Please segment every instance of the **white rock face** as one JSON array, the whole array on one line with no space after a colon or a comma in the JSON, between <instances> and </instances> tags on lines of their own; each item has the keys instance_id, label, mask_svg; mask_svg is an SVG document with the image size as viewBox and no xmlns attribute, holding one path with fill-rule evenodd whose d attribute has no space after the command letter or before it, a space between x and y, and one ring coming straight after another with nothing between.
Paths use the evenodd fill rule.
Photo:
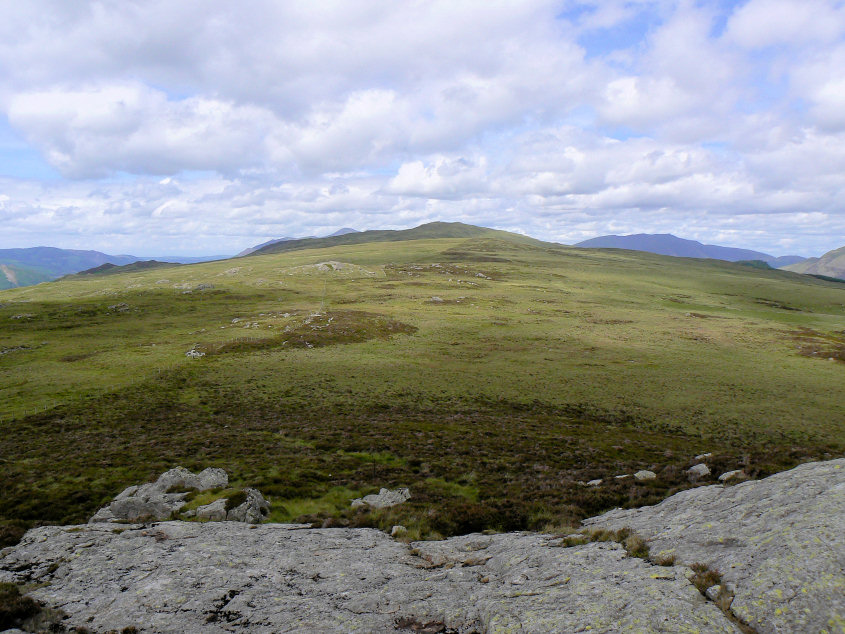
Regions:
<instances>
[{"instance_id":1,"label":"white rock face","mask_svg":"<svg viewBox=\"0 0 845 634\"><path fill-rule=\"evenodd\" d=\"M749 481L730 487L715 485L683 491L652 507L613 511L584 523L590 526L614 529L630 527L648 541L652 557L672 553L681 564L704 563L722 573L722 582L732 588L735 594L731 607L733 613L759 632L800 632L839 631L845 617L845 458L826 462L809 463L759 481Z\"/></svg>"},{"instance_id":2,"label":"white rock face","mask_svg":"<svg viewBox=\"0 0 845 634\"><path fill-rule=\"evenodd\" d=\"M652 480L656 478L656 474L654 472L647 470L642 470L634 473L634 478L639 481Z\"/></svg>"},{"instance_id":3,"label":"white rock face","mask_svg":"<svg viewBox=\"0 0 845 634\"><path fill-rule=\"evenodd\" d=\"M351 503L351 507L355 508L366 505L376 509L390 507L404 502L411 498L410 492L408 488L401 488L394 490L389 490L385 488L381 488L379 494L371 494L360 498L354 499Z\"/></svg>"}]
</instances>

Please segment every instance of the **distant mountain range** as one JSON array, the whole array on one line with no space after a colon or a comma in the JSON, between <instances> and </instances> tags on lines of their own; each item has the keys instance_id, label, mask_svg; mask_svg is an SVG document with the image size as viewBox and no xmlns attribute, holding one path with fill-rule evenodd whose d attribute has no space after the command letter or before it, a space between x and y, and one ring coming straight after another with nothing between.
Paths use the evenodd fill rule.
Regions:
<instances>
[{"instance_id":1,"label":"distant mountain range","mask_svg":"<svg viewBox=\"0 0 845 634\"><path fill-rule=\"evenodd\" d=\"M787 270L799 273L814 275L818 275L845 279L845 246L837 249L830 251L818 258L813 257L805 259L804 261L784 267Z\"/></svg>"},{"instance_id":2,"label":"distant mountain range","mask_svg":"<svg viewBox=\"0 0 845 634\"><path fill-rule=\"evenodd\" d=\"M229 256L143 258L130 255L111 255L96 251L71 250L48 247L0 249L0 290L53 280L69 274L99 275L223 259ZM708 258L782 268L794 272L845 279L845 247L830 252L817 259L791 255L778 257L757 251L704 244L667 234L638 234L624 236L608 235L581 242L573 246L587 248L615 248L649 252L662 255L695 258ZM297 250L378 242L444 238L496 237L506 233L511 240L517 237L526 243L552 245L529 237L461 223L432 222L408 230L377 230L359 231L349 228L340 229L329 236L300 238L286 237L271 240L242 251L238 256L259 255Z\"/></svg>"},{"instance_id":3,"label":"distant mountain range","mask_svg":"<svg viewBox=\"0 0 845 634\"><path fill-rule=\"evenodd\" d=\"M29 248L0 249L0 290L4 289L31 285L56 279L63 276L109 264L116 266L122 266L149 259L130 255L113 255L91 250L75 250L50 247L33 247ZM193 263L225 258L229 256L215 256L195 257L173 256L154 258L179 263Z\"/></svg>"},{"instance_id":4,"label":"distant mountain range","mask_svg":"<svg viewBox=\"0 0 845 634\"><path fill-rule=\"evenodd\" d=\"M286 236L281 238L273 239L246 249L237 254L236 257L240 257L248 255L266 247L280 243L301 240L321 239L316 236L309 236L298 238ZM329 235L323 237L329 238L354 233L360 233L358 230L350 228L343 228Z\"/></svg>"},{"instance_id":5,"label":"distant mountain range","mask_svg":"<svg viewBox=\"0 0 845 634\"><path fill-rule=\"evenodd\" d=\"M627 236L610 235L594 238L578 243L573 246L588 248L615 248L648 252L678 257L705 258L724 260L732 262L758 260L765 262L775 269L803 262L805 258L797 255L776 256L751 250L704 244L697 241L683 239L671 234L636 234Z\"/></svg>"}]
</instances>

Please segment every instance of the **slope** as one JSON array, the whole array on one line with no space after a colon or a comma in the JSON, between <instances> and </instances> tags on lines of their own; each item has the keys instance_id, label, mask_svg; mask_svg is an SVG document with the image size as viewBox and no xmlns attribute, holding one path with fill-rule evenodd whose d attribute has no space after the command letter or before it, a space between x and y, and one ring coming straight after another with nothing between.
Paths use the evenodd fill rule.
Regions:
<instances>
[{"instance_id":1,"label":"slope","mask_svg":"<svg viewBox=\"0 0 845 634\"><path fill-rule=\"evenodd\" d=\"M0 290L36 284L53 279L52 275L42 269L36 267L26 266L10 262L8 263L0 263Z\"/></svg>"},{"instance_id":2,"label":"slope","mask_svg":"<svg viewBox=\"0 0 845 634\"><path fill-rule=\"evenodd\" d=\"M413 240L448 238L465 238L485 236L502 238L530 244L545 244L538 240L512 233L459 223L432 222L407 230L373 230L358 232L349 232L322 238L309 238L285 241L268 245L256 250L253 254L262 254L278 253L302 249L317 249L348 245L366 244L376 242L401 242Z\"/></svg>"},{"instance_id":3,"label":"slope","mask_svg":"<svg viewBox=\"0 0 845 634\"><path fill-rule=\"evenodd\" d=\"M614 248L644 251L658 254L678 257L709 258L730 261L753 260L761 260L776 268L802 261L804 258L800 256L774 256L764 253L751 250L703 244L697 241L679 238L671 234L636 234L627 236L610 235L594 238L578 243L574 246L586 248Z\"/></svg>"},{"instance_id":4,"label":"slope","mask_svg":"<svg viewBox=\"0 0 845 634\"><path fill-rule=\"evenodd\" d=\"M784 268L787 270L799 273L815 275L823 275L838 278L845 279L845 246L826 253L819 258L810 258L800 263L793 264Z\"/></svg>"},{"instance_id":5,"label":"slope","mask_svg":"<svg viewBox=\"0 0 845 634\"><path fill-rule=\"evenodd\" d=\"M691 486L685 473L697 454L710 452L713 473L741 468L754 478L814 458L841 455L845 447L845 406L840 395L845 356L845 287L780 270L765 270L713 260L680 259L639 252L587 250L545 244L505 233L458 225L469 237L382 241L305 249L157 270L80 278L0 292L0 516L7 524L81 521L124 488L178 464L194 470L219 465L237 482L255 485L273 500L273 518L331 525L407 526L411 536L437 536L491 528L507 530L562 525L613 507L655 503L671 492ZM349 508L350 499L396 486L410 486L413 499L392 511L366 512ZM615 477L644 469L658 474L651 482ZM601 478L601 486L580 485Z\"/></svg>"},{"instance_id":6,"label":"slope","mask_svg":"<svg viewBox=\"0 0 845 634\"><path fill-rule=\"evenodd\" d=\"M170 268L180 266L182 264L152 260L140 260L129 264L119 266L110 263L106 263L99 266L66 276L64 279L70 279L82 276L90 276L95 275L99 276L108 275L115 275L125 273L129 273L154 269Z\"/></svg>"}]
</instances>

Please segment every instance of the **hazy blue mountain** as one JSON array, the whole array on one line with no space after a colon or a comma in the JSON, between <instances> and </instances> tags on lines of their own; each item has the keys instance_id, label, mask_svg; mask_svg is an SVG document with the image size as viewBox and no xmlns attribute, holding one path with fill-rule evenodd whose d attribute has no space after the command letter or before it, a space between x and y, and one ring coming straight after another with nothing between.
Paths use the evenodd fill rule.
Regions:
<instances>
[{"instance_id":1,"label":"hazy blue mountain","mask_svg":"<svg viewBox=\"0 0 845 634\"><path fill-rule=\"evenodd\" d=\"M108 262L118 265L128 264L141 258L129 255L111 255L91 250L74 250L49 247L33 247L28 248L0 249L0 264L37 268L53 278L95 267Z\"/></svg>"},{"instance_id":2,"label":"hazy blue mountain","mask_svg":"<svg viewBox=\"0 0 845 634\"><path fill-rule=\"evenodd\" d=\"M292 237L287 236L281 238L273 239L246 249L238 253L235 257L239 257L247 255L252 253L261 248L274 244L299 239Z\"/></svg>"},{"instance_id":3,"label":"hazy blue mountain","mask_svg":"<svg viewBox=\"0 0 845 634\"><path fill-rule=\"evenodd\" d=\"M683 239L671 234L636 234L623 236L613 235L602 236L577 243L573 246L588 248L615 248L650 252L656 254L682 257L718 259L734 262L759 260L765 262L774 268L778 268L801 262L806 258L794 255L776 256L751 250L704 244L697 241Z\"/></svg>"},{"instance_id":4,"label":"hazy blue mountain","mask_svg":"<svg viewBox=\"0 0 845 634\"><path fill-rule=\"evenodd\" d=\"M352 228L342 228L337 231L325 237L332 237L344 235L352 233L361 233L357 230Z\"/></svg>"},{"instance_id":5,"label":"hazy blue mountain","mask_svg":"<svg viewBox=\"0 0 845 634\"><path fill-rule=\"evenodd\" d=\"M76 250L51 247L0 249L0 290L8 288L31 285L55 279L67 275L96 268L106 264L119 267L145 260L163 260L180 263L193 263L225 258L229 256L179 256L147 258L130 255L113 255L91 250Z\"/></svg>"},{"instance_id":6,"label":"hazy blue mountain","mask_svg":"<svg viewBox=\"0 0 845 634\"><path fill-rule=\"evenodd\" d=\"M309 236L298 238L286 236L281 238L273 239L246 249L237 254L237 257L248 255L271 245L292 241L318 239L318 236ZM357 230L352 228L342 228L337 231L327 236L322 236L322 238L329 238L341 236L354 233L361 233Z\"/></svg>"}]
</instances>

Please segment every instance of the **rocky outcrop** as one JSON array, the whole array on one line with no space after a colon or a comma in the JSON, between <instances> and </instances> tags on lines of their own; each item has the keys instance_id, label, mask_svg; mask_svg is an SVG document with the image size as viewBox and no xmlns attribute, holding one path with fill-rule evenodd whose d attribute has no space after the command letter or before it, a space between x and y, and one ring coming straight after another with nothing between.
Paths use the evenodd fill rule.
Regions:
<instances>
[{"instance_id":1,"label":"rocky outcrop","mask_svg":"<svg viewBox=\"0 0 845 634\"><path fill-rule=\"evenodd\" d=\"M371 494L360 498L354 499L351 503L352 508L367 506L378 509L390 507L400 504L411 498L410 492L408 488L401 488L394 490L389 490L385 488L381 488L378 494Z\"/></svg>"},{"instance_id":2,"label":"rocky outcrop","mask_svg":"<svg viewBox=\"0 0 845 634\"><path fill-rule=\"evenodd\" d=\"M210 467L195 475L181 466L163 473L155 482L127 488L106 506L101 509L90 519L88 523L159 521L169 519L183 508L191 492L200 492L216 489L224 489L228 484L228 476L224 470ZM237 521L249 523L262 522L269 513L270 505L257 489L248 488L183 513L181 517L215 521Z\"/></svg>"},{"instance_id":3,"label":"rocky outcrop","mask_svg":"<svg viewBox=\"0 0 845 634\"><path fill-rule=\"evenodd\" d=\"M760 632L840 631L843 621L843 554L845 547L845 460L805 465L762 481L702 487L678 494L656 506L630 511L614 511L586 522L592 528L631 527L648 540L653 558L671 553L677 558L673 567L630 556L620 544L532 533L463 536L442 541L405 544L373 529L308 529L305 525L169 522L146 525L91 524L73 527L42 527L29 531L19 545L0 552L0 582L28 583L30 597L67 613L62 624L102 632L132 627L145 632L396 632L562 632L590 630L596 632L741 632L736 616ZM696 589L692 563L696 571L717 569L735 598L725 613L724 592L711 588L709 599Z\"/></svg>"},{"instance_id":4,"label":"rocky outcrop","mask_svg":"<svg viewBox=\"0 0 845 634\"><path fill-rule=\"evenodd\" d=\"M732 586L734 597L729 608L733 614L759 632L800 632L841 631L845 625L845 458L822 463L809 463L759 481L750 481L732 486L707 486L681 492L653 507L614 511L585 522L588 526L614 529L629 527L648 541L652 557L674 555L676 562L687 565L701 564L721 574L723 584Z\"/></svg>"},{"instance_id":5,"label":"rocky outcrop","mask_svg":"<svg viewBox=\"0 0 845 634\"><path fill-rule=\"evenodd\" d=\"M180 466L162 474L155 482L126 488L107 505L99 510L89 521L93 523L100 522L116 522L125 521L134 522L148 520L162 520L170 518L173 513L181 509L185 504L185 499L191 489L202 491L217 488L225 488L228 483L228 476L224 470L216 468L207 468L198 474L194 474Z\"/></svg>"}]
</instances>

